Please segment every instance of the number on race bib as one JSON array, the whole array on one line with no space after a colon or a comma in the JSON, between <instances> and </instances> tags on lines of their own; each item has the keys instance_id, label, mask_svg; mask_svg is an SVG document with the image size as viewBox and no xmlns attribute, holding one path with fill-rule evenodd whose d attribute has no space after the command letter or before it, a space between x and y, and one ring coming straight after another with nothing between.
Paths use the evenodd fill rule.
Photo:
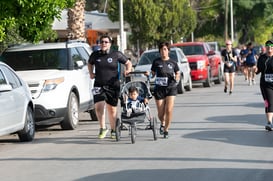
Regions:
<instances>
[{"instance_id":1,"label":"number on race bib","mask_svg":"<svg viewBox=\"0 0 273 181\"><path fill-rule=\"evenodd\" d=\"M168 77L157 77L155 80L155 84L161 86L168 86Z\"/></svg>"}]
</instances>

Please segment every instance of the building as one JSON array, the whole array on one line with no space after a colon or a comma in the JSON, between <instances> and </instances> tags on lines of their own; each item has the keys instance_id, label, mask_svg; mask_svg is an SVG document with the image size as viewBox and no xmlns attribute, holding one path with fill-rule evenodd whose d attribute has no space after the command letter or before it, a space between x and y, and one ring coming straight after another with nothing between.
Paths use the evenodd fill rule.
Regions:
<instances>
[{"instance_id":1,"label":"building","mask_svg":"<svg viewBox=\"0 0 273 181\"><path fill-rule=\"evenodd\" d=\"M85 12L85 24L86 38L88 43L92 46L96 44L99 36L102 34L106 34L110 35L113 39L114 40L114 44L118 45L120 44L119 39L120 41L120 26L119 22L113 22L109 19L107 14L105 13L100 13L97 11L93 11L89 12ZM61 18L60 20L56 19L55 20L53 24L52 29L56 31L58 35L58 38L62 41L66 40L67 38L68 31L67 30L68 27L67 22L67 10L63 10L61 14ZM128 23L124 23L124 31L126 35L130 30L130 27ZM124 44L127 45L126 41L127 39L125 35L125 40Z\"/></svg>"}]
</instances>

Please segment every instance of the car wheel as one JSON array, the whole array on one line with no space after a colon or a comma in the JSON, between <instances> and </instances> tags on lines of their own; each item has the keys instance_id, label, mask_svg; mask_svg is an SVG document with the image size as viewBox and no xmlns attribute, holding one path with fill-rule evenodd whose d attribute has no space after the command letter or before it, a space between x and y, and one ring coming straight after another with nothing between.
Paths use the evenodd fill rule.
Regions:
<instances>
[{"instance_id":1,"label":"car wheel","mask_svg":"<svg viewBox=\"0 0 273 181\"><path fill-rule=\"evenodd\" d=\"M27 111L25 118L25 124L23 129L22 130L18 132L19 140L22 142L28 141L32 141L34 139L35 133L35 123L34 118L33 111L31 107L29 107L28 106Z\"/></svg>"},{"instance_id":2,"label":"car wheel","mask_svg":"<svg viewBox=\"0 0 273 181\"><path fill-rule=\"evenodd\" d=\"M188 84L189 85L185 86L186 91L191 91L192 89L192 80L190 75L189 77Z\"/></svg>"},{"instance_id":3,"label":"car wheel","mask_svg":"<svg viewBox=\"0 0 273 181\"><path fill-rule=\"evenodd\" d=\"M96 115L95 109L93 109L89 111L90 116L92 121L98 121L98 119Z\"/></svg>"},{"instance_id":4,"label":"car wheel","mask_svg":"<svg viewBox=\"0 0 273 181\"><path fill-rule=\"evenodd\" d=\"M222 74L220 66L219 65L218 72L218 76L216 80L213 82L216 84L221 84L222 82Z\"/></svg>"},{"instance_id":5,"label":"car wheel","mask_svg":"<svg viewBox=\"0 0 273 181\"><path fill-rule=\"evenodd\" d=\"M153 136L154 140L157 140L157 126L158 122L157 124L157 119L158 118L154 117L150 120L152 121L152 126Z\"/></svg>"},{"instance_id":6,"label":"car wheel","mask_svg":"<svg viewBox=\"0 0 273 181\"><path fill-rule=\"evenodd\" d=\"M204 87L211 87L212 86L211 81L211 76L210 69L208 66L207 71L207 76L208 74L207 78L203 84Z\"/></svg>"},{"instance_id":7,"label":"car wheel","mask_svg":"<svg viewBox=\"0 0 273 181\"><path fill-rule=\"evenodd\" d=\"M122 129L121 121L118 117L116 120L116 141L120 141L121 137L121 127Z\"/></svg>"},{"instance_id":8,"label":"car wheel","mask_svg":"<svg viewBox=\"0 0 273 181\"><path fill-rule=\"evenodd\" d=\"M77 127L79 120L79 106L78 99L74 92L72 92L69 96L68 102L67 111L65 118L61 123L61 128L65 130L73 130Z\"/></svg>"},{"instance_id":9,"label":"car wheel","mask_svg":"<svg viewBox=\"0 0 273 181\"><path fill-rule=\"evenodd\" d=\"M131 143L134 144L136 139L136 129L137 129L135 124L132 124L130 127L131 132L130 130L131 134Z\"/></svg>"},{"instance_id":10,"label":"car wheel","mask_svg":"<svg viewBox=\"0 0 273 181\"><path fill-rule=\"evenodd\" d=\"M183 94L185 92L184 83L183 77L181 77L179 82L177 86L177 93L179 94Z\"/></svg>"}]
</instances>

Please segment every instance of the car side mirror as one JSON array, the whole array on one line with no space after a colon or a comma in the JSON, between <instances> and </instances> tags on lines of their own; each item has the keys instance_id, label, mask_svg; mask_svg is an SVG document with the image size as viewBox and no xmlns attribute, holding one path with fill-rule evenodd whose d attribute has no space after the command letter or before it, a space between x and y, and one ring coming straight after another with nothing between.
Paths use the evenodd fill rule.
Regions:
<instances>
[{"instance_id":1,"label":"car side mirror","mask_svg":"<svg viewBox=\"0 0 273 181\"><path fill-rule=\"evenodd\" d=\"M12 90L12 86L8 84L1 84L0 87L0 92L4 92L11 91Z\"/></svg>"},{"instance_id":2,"label":"car side mirror","mask_svg":"<svg viewBox=\"0 0 273 181\"><path fill-rule=\"evenodd\" d=\"M215 51L211 50L208 52L208 55L215 55Z\"/></svg>"},{"instance_id":3,"label":"car side mirror","mask_svg":"<svg viewBox=\"0 0 273 181\"><path fill-rule=\"evenodd\" d=\"M75 64L77 65L75 65L77 69L78 68L82 68L84 65L83 61L79 60L78 62L77 60Z\"/></svg>"}]
</instances>

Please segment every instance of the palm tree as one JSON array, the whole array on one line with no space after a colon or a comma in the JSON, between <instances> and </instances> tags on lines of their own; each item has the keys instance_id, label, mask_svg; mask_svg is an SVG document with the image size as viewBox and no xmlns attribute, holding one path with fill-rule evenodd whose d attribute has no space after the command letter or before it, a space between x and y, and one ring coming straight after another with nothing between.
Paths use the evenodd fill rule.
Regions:
<instances>
[{"instance_id":1,"label":"palm tree","mask_svg":"<svg viewBox=\"0 0 273 181\"><path fill-rule=\"evenodd\" d=\"M85 40L85 21L84 17L85 5L86 1L84 0L76 0L74 7L68 9L68 33L67 38L70 39L74 39Z\"/></svg>"}]
</instances>

